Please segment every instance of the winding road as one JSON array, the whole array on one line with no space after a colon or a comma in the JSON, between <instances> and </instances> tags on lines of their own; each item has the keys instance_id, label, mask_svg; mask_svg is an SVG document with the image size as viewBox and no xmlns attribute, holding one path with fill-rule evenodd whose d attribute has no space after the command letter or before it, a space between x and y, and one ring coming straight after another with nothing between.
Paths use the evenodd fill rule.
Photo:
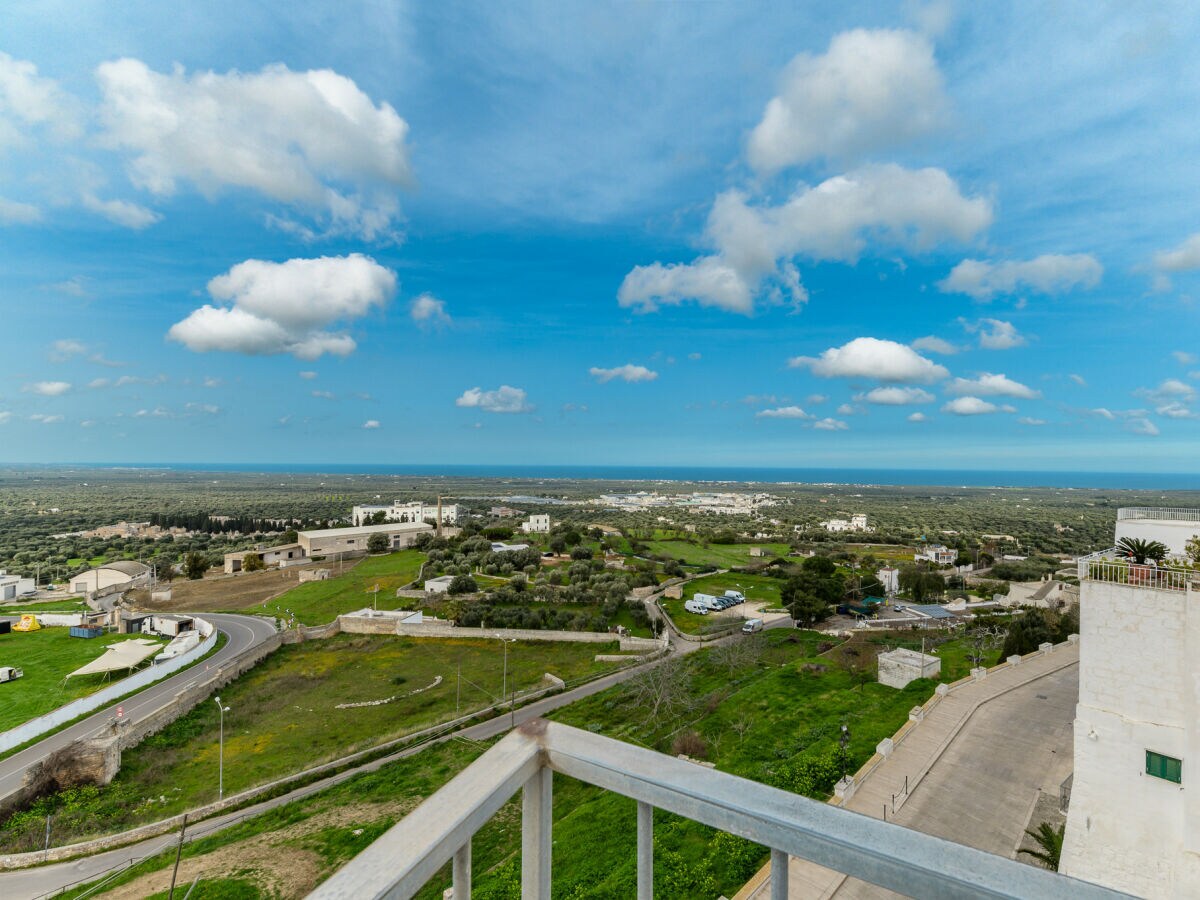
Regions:
<instances>
[{"instance_id":1,"label":"winding road","mask_svg":"<svg viewBox=\"0 0 1200 900\"><path fill-rule=\"evenodd\" d=\"M212 623L228 637L225 645L203 661L157 683L132 696L103 708L73 724L0 761L0 797L21 786L27 769L51 753L77 740L95 736L108 727L119 706L123 707L126 719L136 720L156 711L207 671L219 667L266 640L277 632L272 621L252 616L204 613L203 618Z\"/></svg>"}]
</instances>

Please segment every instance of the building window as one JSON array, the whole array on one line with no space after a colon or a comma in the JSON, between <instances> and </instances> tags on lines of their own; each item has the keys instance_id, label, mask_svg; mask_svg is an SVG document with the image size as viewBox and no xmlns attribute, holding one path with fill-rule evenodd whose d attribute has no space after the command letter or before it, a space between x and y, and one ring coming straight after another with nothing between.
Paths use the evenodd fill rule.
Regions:
<instances>
[{"instance_id":1,"label":"building window","mask_svg":"<svg viewBox=\"0 0 1200 900\"><path fill-rule=\"evenodd\" d=\"M1163 779L1177 784L1181 784L1182 760L1147 750L1146 755L1146 773L1155 777Z\"/></svg>"}]
</instances>

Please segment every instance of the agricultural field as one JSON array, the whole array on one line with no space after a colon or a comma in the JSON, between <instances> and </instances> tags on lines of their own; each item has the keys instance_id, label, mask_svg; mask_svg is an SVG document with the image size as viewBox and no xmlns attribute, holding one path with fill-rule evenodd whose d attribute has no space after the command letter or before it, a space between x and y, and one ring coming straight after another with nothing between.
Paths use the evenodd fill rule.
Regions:
<instances>
[{"instance_id":1,"label":"agricultural field","mask_svg":"<svg viewBox=\"0 0 1200 900\"><path fill-rule=\"evenodd\" d=\"M594 662L594 655L617 652L617 644L520 642L505 646L497 640L433 640L376 636L342 635L283 647L220 692L229 712L225 714L224 772L226 795L282 777L492 705L504 691L526 693L546 686L543 677L547 671L569 683L613 668L614 664ZM118 776L107 788L89 790L85 799L70 792L41 802L54 816L58 842L112 831L161 818L216 799L218 756L218 709L207 701L124 755ZM0 824L0 848L15 850L32 839L20 819Z\"/></svg>"},{"instance_id":2,"label":"agricultural field","mask_svg":"<svg viewBox=\"0 0 1200 900\"><path fill-rule=\"evenodd\" d=\"M684 659L682 700L652 711L630 681L553 713L552 719L671 754L679 748L715 763L717 768L821 800L826 798L841 770L836 740L843 722L852 733L845 766L852 772L870 757L877 742L904 724L909 710L932 694L933 682L918 681L901 691L866 682L821 654L829 639L814 632L780 631L763 633L756 654L730 658L718 649L703 650ZM486 745L450 742L270 812L184 848L179 880L188 884L196 877L239 882L233 897L301 897L486 749ZM635 807L632 801L557 775L554 782L554 895L581 900L633 895L635 879ZM660 898L732 896L765 860L765 849L660 811L655 816L656 896ZM474 897L490 900L519 896L520 795L475 835L473 843ZM158 896L169 884L173 850L139 864L118 878L124 896ZM435 900L449 884L449 872L443 869L418 896Z\"/></svg>"},{"instance_id":3,"label":"agricultural field","mask_svg":"<svg viewBox=\"0 0 1200 900\"><path fill-rule=\"evenodd\" d=\"M645 543L647 550L651 553L676 559L687 565L696 566L711 565L721 568L726 568L746 566L753 561L750 552L751 546L761 547L767 555L765 560L777 556L786 557L791 550L790 545L775 543L747 544L710 544L706 546L682 540L656 540Z\"/></svg>"},{"instance_id":4,"label":"agricultural field","mask_svg":"<svg viewBox=\"0 0 1200 900\"><path fill-rule=\"evenodd\" d=\"M377 598L379 609L396 609L406 605L395 597L396 590L407 586L416 579L426 558L423 552L415 550L403 550L384 555L367 557L346 571L327 580L304 583L265 603L259 611L306 625L318 625L330 622L339 615L369 606ZM338 563L330 561L325 567L336 573Z\"/></svg>"},{"instance_id":5,"label":"agricultural field","mask_svg":"<svg viewBox=\"0 0 1200 900\"><path fill-rule=\"evenodd\" d=\"M149 591L141 589L131 591L129 595L136 608L155 611L215 612L224 611L255 613L263 611L263 605L269 600L297 586L299 570L306 567L293 567L286 569L272 569L229 576L210 576L200 580L177 578L171 583L172 600L166 602L152 600ZM345 571L351 570L354 561L346 561Z\"/></svg>"},{"instance_id":6,"label":"agricultural field","mask_svg":"<svg viewBox=\"0 0 1200 900\"><path fill-rule=\"evenodd\" d=\"M68 627L53 627L27 633L14 632L0 636L0 665L21 668L25 673L23 678L0 685L0 730L7 730L79 698L89 695L114 681L103 676L82 676L66 680L69 673L100 656L109 644L148 636L111 634L92 639L70 637Z\"/></svg>"}]
</instances>

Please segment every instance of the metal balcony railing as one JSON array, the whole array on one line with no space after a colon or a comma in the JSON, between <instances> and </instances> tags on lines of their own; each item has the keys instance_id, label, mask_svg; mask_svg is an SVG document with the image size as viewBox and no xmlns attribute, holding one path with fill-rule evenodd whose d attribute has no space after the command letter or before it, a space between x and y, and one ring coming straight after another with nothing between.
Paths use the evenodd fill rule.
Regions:
<instances>
[{"instance_id":1,"label":"metal balcony railing","mask_svg":"<svg viewBox=\"0 0 1200 900\"><path fill-rule=\"evenodd\" d=\"M1151 563L1137 563L1113 547L1078 559L1078 575L1080 582L1087 581L1116 583L1163 590L1186 591L1191 583L1200 579L1200 572L1187 568Z\"/></svg>"},{"instance_id":2,"label":"metal balcony railing","mask_svg":"<svg viewBox=\"0 0 1200 900\"><path fill-rule=\"evenodd\" d=\"M1149 520L1191 522L1200 522L1200 509L1190 508L1162 508L1130 507L1128 508L1119 508L1117 512L1117 521L1128 520Z\"/></svg>"},{"instance_id":3,"label":"metal balcony railing","mask_svg":"<svg viewBox=\"0 0 1200 900\"><path fill-rule=\"evenodd\" d=\"M845 810L629 744L556 723L536 719L511 732L308 896L313 900L363 900L412 897L450 860L455 900L467 900L471 893L471 837L520 789L523 794L521 869L523 900L551 900L552 777L555 771L637 800L637 899L653 899L653 818L656 807L770 847L772 900L788 898L788 856L795 856L914 898L1075 898L1081 900L1122 897L1126 895Z\"/></svg>"}]
</instances>

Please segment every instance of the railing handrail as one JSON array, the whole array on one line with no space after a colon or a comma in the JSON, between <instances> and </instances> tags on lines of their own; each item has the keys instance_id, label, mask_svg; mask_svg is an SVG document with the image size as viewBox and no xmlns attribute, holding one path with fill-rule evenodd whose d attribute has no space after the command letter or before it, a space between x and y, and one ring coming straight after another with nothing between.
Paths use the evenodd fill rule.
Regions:
<instances>
[{"instance_id":1,"label":"railing handrail","mask_svg":"<svg viewBox=\"0 0 1200 900\"><path fill-rule=\"evenodd\" d=\"M832 806L742 778L558 723L534 720L514 730L309 895L310 900L411 897L450 859L469 882L470 837L523 785L525 790L522 863L525 896L549 899L549 816L537 812L549 809L549 769L638 800L639 812L657 807L759 843L772 850L773 866L786 886L786 856L795 856L912 897L1116 898L1124 894ZM650 848L639 814L639 887L649 883Z\"/></svg>"},{"instance_id":2,"label":"railing handrail","mask_svg":"<svg viewBox=\"0 0 1200 900\"><path fill-rule=\"evenodd\" d=\"M1200 509L1194 508L1143 507L1126 507L1117 509L1117 521L1132 520L1172 520L1188 522L1200 522Z\"/></svg>"},{"instance_id":3,"label":"railing handrail","mask_svg":"<svg viewBox=\"0 0 1200 900\"><path fill-rule=\"evenodd\" d=\"M1185 591L1193 581L1200 580L1200 572L1190 568L1151 561L1138 563L1118 548L1109 548L1078 558L1077 571L1080 582L1086 581L1127 584L1135 586L1168 590Z\"/></svg>"}]
</instances>

